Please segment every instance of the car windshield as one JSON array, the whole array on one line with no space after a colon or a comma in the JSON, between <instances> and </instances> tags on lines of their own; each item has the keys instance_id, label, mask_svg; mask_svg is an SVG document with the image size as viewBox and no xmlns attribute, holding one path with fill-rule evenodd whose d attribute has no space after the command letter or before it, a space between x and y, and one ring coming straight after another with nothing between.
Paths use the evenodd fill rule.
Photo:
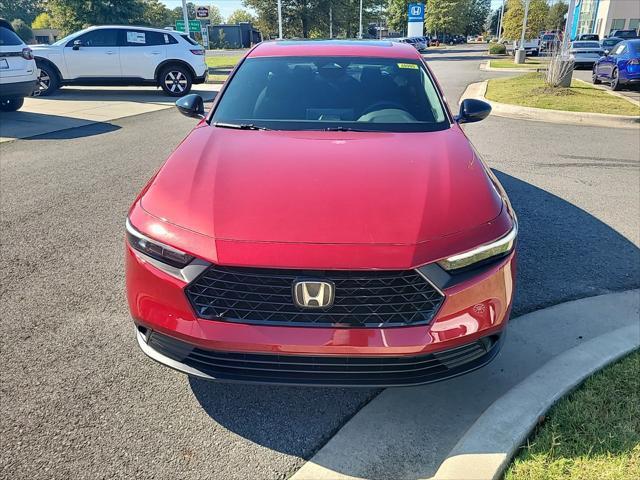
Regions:
<instances>
[{"instance_id":1,"label":"car windshield","mask_svg":"<svg viewBox=\"0 0 640 480\"><path fill-rule=\"evenodd\" d=\"M70 34L60 39L53 43L52 44L52 45L57 46L65 44L71 39L79 36L86 31L88 31L88 29L83 29L85 30L78 31Z\"/></svg>"},{"instance_id":2,"label":"car windshield","mask_svg":"<svg viewBox=\"0 0 640 480\"><path fill-rule=\"evenodd\" d=\"M609 39L603 40L603 46L612 46L622 41L622 39L616 38L611 38Z\"/></svg>"},{"instance_id":3,"label":"car windshield","mask_svg":"<svg viewBox=\"0 0 640 480\"><path fill-rule=\"evenodd\" d=\"M572 47L577 49L594 48L600 48L599 42L583 41L572 42Z\"/></svg>"},{"instance_id":4,"label":"car windshield","mask_svg":"<svg viewBox=\"0 0 640 480\"><path fill-rule=\"evenodd\" d=\"M441 130L450 127L440 95L427 71L419 60L384 58L322 56L318 57L259 57L246 59L231 79L214 111L212 123L228 124L283 130L348 130L414 132Z\"/></svg>"},{"instance_id":5,"label":"car windshield","mask_svg":"<svg viewBox=\"0 0 640 480\"><path fill-rule=\"evenodd\" d=\"M548 35L543 35L542 40L554 40L556 38L555 35L547 34Z\"/></svg>"}]
</instances>

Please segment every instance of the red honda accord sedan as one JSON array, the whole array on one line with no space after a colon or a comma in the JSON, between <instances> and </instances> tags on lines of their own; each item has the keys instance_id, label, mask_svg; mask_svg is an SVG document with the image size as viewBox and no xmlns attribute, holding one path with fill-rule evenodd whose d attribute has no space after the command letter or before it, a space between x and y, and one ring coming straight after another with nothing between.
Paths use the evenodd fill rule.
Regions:
<instances>
[{"instance_id":1,"label":"red honda accord sedan","mask_svg":"<svg viewBox=\"0 0 640 480\"><path fill-rule=\"evenodd\" d=\"M278 41L259 44L240 62L206 114L201 96L189 95L176 102L181 112L201 120L134 200L127 219L126 270L128 300L140 348L152 359L190 375L214 380L304 385L359 386L400 386L427 383L463 374L489 363L498 353L511 309L514 285L517 220L502 186L476 153L459 125L484 119L491 111L487 103L465 100L456 116L451 113L429 68L411 45L374 41Z\"/></svg>"}]
</instances>

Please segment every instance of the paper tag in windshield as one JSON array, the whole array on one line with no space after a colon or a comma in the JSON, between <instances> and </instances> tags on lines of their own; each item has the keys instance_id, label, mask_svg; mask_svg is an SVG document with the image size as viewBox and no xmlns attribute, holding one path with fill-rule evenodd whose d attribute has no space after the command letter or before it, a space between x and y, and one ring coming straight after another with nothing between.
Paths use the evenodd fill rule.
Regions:
<instances>
[{"instance_id":1,"label":"paper tag in windshield","mask_svg":"<svg viewBox=\"0 0 640 480\"><path fill-rule=\"evenodd\" d=\"M415 64L409 63L397 63L398 68L405 69L416 69L416 71L419 67Z\"/></svg>"}]
</instances>

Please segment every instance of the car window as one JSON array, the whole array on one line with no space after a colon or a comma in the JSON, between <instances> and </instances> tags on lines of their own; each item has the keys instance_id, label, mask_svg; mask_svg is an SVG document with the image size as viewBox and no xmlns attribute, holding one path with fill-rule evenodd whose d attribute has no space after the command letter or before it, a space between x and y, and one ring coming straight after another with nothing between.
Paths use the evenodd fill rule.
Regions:
<instances>
[{"instance_id":1,"label":"car window","mask_svg":"<svg viewBox=\"0 0 640 480\"><path fill-rule=\"evenodd\" d=\"M73 46L74 40L80 40L83 47L109 47L118 45L117 36L118 38L118 30L114 29L96 29L98 30L93 30L86 33L69 42L66 46L68 47Z\"/></svg>"},{"instance_id":2,"label":"car window","mask_svg":"<svg viewBox=\"0 0 640 480\"><path fill-rule=\"evenodd\" d=\"M192 45L199 45L196 41L189 37L189 35L185 34L181 34L181 37L186 40L186 41Z\"/></svg>"},{"instance_id":3,"label":"car window","mask_svg":"<svg viewBox=\"0 0 640 480\"><path fill-rule=\"evenodd\" d=\"M282 130L323 130L327 128L346 128L375 131L430 131L443 129L449 126L442 100L423 64L418 60L354 57L260 57L245 59L229 82L213 114L213 122L247 124Z\"/></svg>"},{"instance_id":4,"label":"car window","mask_svg":"<svg viewBox=\"0 0 640 480\"><path fill-rule=\"evenodd\" d=\"M136 30L128 30L124 30L124 37L123 46L149 46L164 45L170 43L170 35L166 33L152 31Z\"/></svg>"},{"instance_id":5,"label":"car window","mask_svg":"<svg viewBox=\"0 0 640 480\"><path fill-rule=\"evenodd\" d=\"M624 52L625 48L625 44L621 43L620 43L612 50L611 55L620 55Z\"/></svg>"},{"instance_id":6,"label":"car window","mask_svg":"<svg viewBox=\"0 0 640 480\"><path fill-rule=\"evenodd\" d=\"M22 40L14 32L9 29L4 27L0 27L0 46L18 46L23 44Z\"/></svg>"},{"instance_id":7,"label":"car window","mask_svg":"<svg viewBox=\"0 0 640 480\"><path fill-rule=\"evenodd\" d=\"M574 48L578 48L582 49L587 48L600 48L600 46L598 42L583 41L572 42L572 47Z\"/></svg>"}]
</instances>

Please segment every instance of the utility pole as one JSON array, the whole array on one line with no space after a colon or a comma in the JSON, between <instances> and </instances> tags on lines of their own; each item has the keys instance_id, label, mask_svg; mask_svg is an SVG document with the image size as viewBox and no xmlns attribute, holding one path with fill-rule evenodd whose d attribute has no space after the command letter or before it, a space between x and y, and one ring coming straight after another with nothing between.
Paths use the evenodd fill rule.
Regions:
<instances>
[{"instance_id":1,"label":"utility pole","mask_svg":"<svg viewBox=\"0 0 640 480\"><path fill-rule=\"evenodd\" d=\"M502 38L502 28L503 18L504 12L505 0L502 0L501 10L500 13L498 25L498 31L496 36L498 37L498 42L501 42Z\"/></svg>"},{"instance_id":2,"label":"utility pole","mask_svg":"<svg viewBox=\"0 0 640 480\"><path fill-rule=\"evenodd\" d=\"M567 52L571 34L572 32L572 27L576 0L570 0L569 3L566 22L563 36L562 45L562 53L564 54Z\"/></svg>"},{"instance_id":3,"label":"utility pole","mask_svg":"<svg viewBox=\"0 0 640 480\"><path fill-rule=\"evenodd\" d=\"M522 29L520 42L519 47L515 54L515 59L514 63L519 64L525 63L526 57L526 51L524 47L528 15L530 0L525 0L525 8Z\"/></svg>"},{"instance_id":4,"label":"utility pole","mask_svg":"<svg viewBox=\"0 0 640 480\"><path fill-rule=\"evenodd\" d=\"M332 3L330 3L329 14L329 23L330 21L329 30L329 36L331 40L333 38L333 34L332 11Z\"/></svg>"},{"instance_id":5,"label":"utility pole","mask_svg":"<svg viewBox=\"0 0 640 480\"><path fill-rule=\"evenodd\" d=\"M188 12L186 2L186 0L182 0L183 19L185 26L185 32L188 37L189 35L189 25Z\"/></svg>"},{"instance_id":6,"label":"utility pole","mask_svg":"<svg viewBox=\"0 0 640 480\"><path fill-rule=\"evenodd\" d=\"M361 39L363 38L363 16L362 18L363 12L363 0L360 0L359 20L359 31L358 38Z\"/></svg>"},{"instance_id":7,"label":"utility pole","mask_svg":"<svg viewBox=\"0 0 640 480\"><path fill-rule=\"evenodd\" d=\"M281 0L278 0L277 4L278 12L278 17L279 39L283 39L282 20L282 5ZM185 0L183 0L184 3Z\"/></svg>"}]
</instances>

